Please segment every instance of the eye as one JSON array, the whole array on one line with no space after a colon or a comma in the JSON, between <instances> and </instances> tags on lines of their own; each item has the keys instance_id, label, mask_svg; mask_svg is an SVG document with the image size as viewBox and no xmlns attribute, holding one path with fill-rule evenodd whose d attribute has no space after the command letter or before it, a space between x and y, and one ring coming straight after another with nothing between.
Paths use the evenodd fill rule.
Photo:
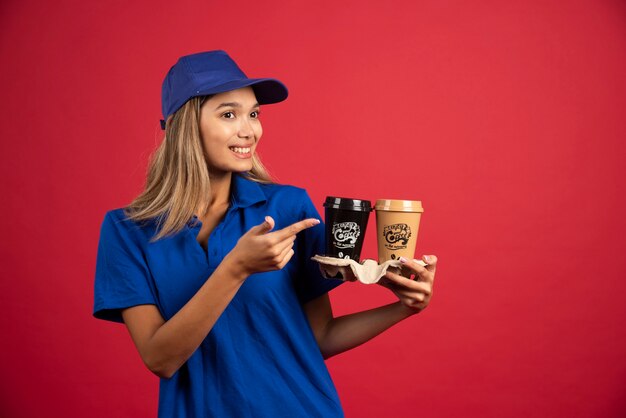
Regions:
<instances>
[{"instance_id":1,"label":"eye","mask_svg":"<svg viewBox=\"0 0 626 418\"><path fill-rule=\"evenodd\" d=\"M252 112L251 112L250 116L255 119L259 117L260 113L261 112L257 110Z\"/></svg>"},{"instance_id":2,"label":"eye","mask_svg":"<svg viewBox=\"0 0 626 418\"><path fill-rule=\"evenodd\" d=\"M229 119L233 119L235 116L235 114L233 112L229 111L222 114L222 117Z\"/></svg>"}]
</instances>

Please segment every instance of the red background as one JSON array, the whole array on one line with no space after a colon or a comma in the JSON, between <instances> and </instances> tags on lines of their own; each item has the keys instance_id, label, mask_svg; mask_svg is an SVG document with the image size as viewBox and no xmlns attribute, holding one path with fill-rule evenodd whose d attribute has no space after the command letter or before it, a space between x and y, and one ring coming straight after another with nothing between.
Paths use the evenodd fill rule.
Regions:
<instances>
[{"instance_id":1,"label":"red background","mask_svg":"<svg viewBox=\"0 0 626 418\"><path fill-rule=\"evenodd\" d=\"M325 195L422 200L425 208L417 252L436 254L440 260L431 307L362 346L327 361L348 417L621 417L626 416L625 248L626 64L626 4L622 1L444 1L344 2L74 1L4 0L0 6L0 75L2 80L0 174L2 191L0 307L2 378L0 385L0 414L4 417L155 417L159 382L143 365L124 327L91 318L93 278L99 227L106 210L127 204L143 186L148 156L159 141L160 89L163 76L180 55L212 49L226 49L250 76L275 76L290 86L289 100L263 109L264 134L259 153L280 182L306 187L320 210ZM331 294L336 314L342 314L391 302L394 296L383 288L349 283ZM371 219L364 256L375 258L375 222Z\"/></svg>"}]
</instances>

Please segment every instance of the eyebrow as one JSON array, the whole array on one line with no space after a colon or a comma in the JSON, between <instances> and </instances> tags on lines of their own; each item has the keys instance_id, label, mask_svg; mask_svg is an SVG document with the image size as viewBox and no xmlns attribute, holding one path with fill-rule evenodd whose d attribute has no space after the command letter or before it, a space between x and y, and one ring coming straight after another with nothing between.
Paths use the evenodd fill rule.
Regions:
<instances>
[{"instance_id":1,"label":"eyebrow","mask_svg":"<svg viewBox=\"0 0 626 418\"><path fill-rule=\"evenodd\" d=\"M221 108L226 107L230 107L241 108L242 106L240 103L236 102L225 102L227 103L222 103L214 109L217 110L218 110ZM255 108L261 106L257 103L256 103L251 107Z\"/></svg>"}]
</instances>

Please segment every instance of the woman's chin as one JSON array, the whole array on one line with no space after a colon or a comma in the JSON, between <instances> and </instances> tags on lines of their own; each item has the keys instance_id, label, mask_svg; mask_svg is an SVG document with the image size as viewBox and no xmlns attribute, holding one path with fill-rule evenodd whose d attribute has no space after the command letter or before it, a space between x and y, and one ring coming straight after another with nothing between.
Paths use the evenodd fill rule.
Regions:
<instances>
[{"instance_id":1,"label":"woman's chin","mask_svg":"<svg viewBox=\"0 0 626 418\"><path fill-rule=\"evenodd\" d=\"M235 164L229 167L228 167L226 171L228 171L232 173L245 173L251 171L253 167L253 166L250 160L250 163L243 163Z\"/></svg>"},{"instance_id":2,"label":"woman's chin","mask_svg":"<svg viewBox=\"0 0 626 418\"><path fill-rule=\"evenodd\" d=\"M244 164L238 164L237 168L232 171L235 172L240 172L238 173L247 172L253 169L252 159Z\"/></svg>"},{"instance_id":3,"label":"woman's chin","mask_svg":"<svg viewBox=\"0 0 626 418\"><path fill-rule=\"evenodd\" d=\"M253 167L252 158L247 159L240 159L228 161L223 161L222 164L217 164L211 165L207 161L210 173L216 175L228 173L242 173L249 172Z\"/></svg>"}]
</instances>

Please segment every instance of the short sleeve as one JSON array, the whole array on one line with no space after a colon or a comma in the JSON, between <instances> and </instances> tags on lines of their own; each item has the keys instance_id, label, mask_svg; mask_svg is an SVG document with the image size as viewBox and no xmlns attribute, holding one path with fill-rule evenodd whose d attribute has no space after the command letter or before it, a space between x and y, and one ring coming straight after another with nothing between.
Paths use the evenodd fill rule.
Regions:
<instances>
[{"instance_id":1,"label":"short sleeve","mask_svg":"<svg viewBox=\"0 0 626 418\"><path fill-rule=\"evenodd\" d=\"M138 227L131 221L117 218L113 211L107 213L101 226L96 265L94 293L94 308L93 315L97 318L117 322L123 322L121 314L122 309L138 305L149 304L156 304L155 294L151 285L149 272L143 252L139 243Z\"/></svg>"},{"instance_id":2,"label":"short sleeve","mask_svg":"<svg viewBox=\"0 0 626 418\"><path fill-rule=\"evenodd\" d=\"M316 298L344 283L342 280L324 278L320 270L318 263L310 259L316 255L324 255L325 251L325 226L322 218L307 193L303 190L302 205L302 211L300 219L315 218L321 220L320 224L304 230L298 235L297 244L299 253L298 258L301 268L296 287L300 301L303 304Z\"/></svg>"}]
</instances>

